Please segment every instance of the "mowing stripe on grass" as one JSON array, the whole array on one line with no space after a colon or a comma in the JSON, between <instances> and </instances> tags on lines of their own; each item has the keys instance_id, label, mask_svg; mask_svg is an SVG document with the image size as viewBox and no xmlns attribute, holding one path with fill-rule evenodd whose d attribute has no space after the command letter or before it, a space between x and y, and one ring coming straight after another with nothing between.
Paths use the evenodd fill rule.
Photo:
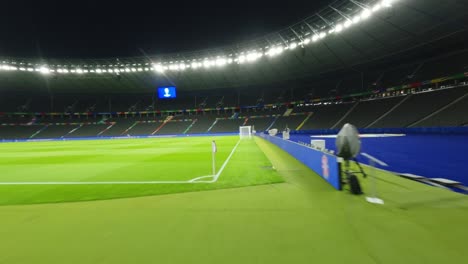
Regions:
<instances>
[{"instance_id":1,"label":"mowing stripe on grass","mask_svg":"<svg viewBox=\"0 0 468 264\"><path fill-rule=\"evenodd\" d=\"M104 184L113 185L120 185L127 184L125 185L146 184L182 184L205 183L212 183L216 182L234 153L240 143L241 139L239 139L229 155L216 175L212 175L197 177L193 179L186 181L81 181L70 181L68 182L64 181L34 182L0 182L0 185L106 185ZM198 181L201 179L209 177L213 177L213 179L209 181Z\"/></svg>"}]
</instances>

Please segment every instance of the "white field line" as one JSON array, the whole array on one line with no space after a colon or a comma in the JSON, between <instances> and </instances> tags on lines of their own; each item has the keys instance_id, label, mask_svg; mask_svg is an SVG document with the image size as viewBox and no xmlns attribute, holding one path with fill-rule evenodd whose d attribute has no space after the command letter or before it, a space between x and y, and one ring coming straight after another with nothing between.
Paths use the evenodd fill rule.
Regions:
<instances>
[{"instance_id":1,"label":"white field line","mask_svg":"<svg viewBox=\"0 0 468 264\"><path fill-rule=\"evenodd\" d=\"M150 184L183 184L206 183L213 183L217 181L220 175L231 158L238 146L241 140L239 140L232 150L230 154L223 164L221 168L216 175L211 175L198 177L187 181L85 181L81 182L77 181L68 181L70 182L62 181L34 182L0 182L0 185L107 185L127 185ZM198 181L205 178L213 178L212 180L206 181Z\"/></svg>"}]
</instances>

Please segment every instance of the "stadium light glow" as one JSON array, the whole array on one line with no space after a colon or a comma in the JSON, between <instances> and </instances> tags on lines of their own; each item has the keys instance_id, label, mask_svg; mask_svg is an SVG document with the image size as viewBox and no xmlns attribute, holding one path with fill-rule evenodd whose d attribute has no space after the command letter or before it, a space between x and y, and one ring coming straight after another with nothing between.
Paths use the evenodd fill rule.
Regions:
<instances>
[{"instance_id":1,"label":"stadium light glow","mask_svg":"<svg viewBox=\"0 0 468 264\"><path fill-rule=\"evenodd\" d=\"M251 52L247 54L246 57L245 57L248 62L253 62L260 58L262 55L261 53L255 52Z\"/></svg>"},{"instance_id":2,"label":"stadium light glow","mask_svg":"<svg viewBox=\"0 0 468 264\"><path fill-rule=\"evenodd\" d=\"M375 5L372 7L372 12L376 12L382 8L382 5L379 3Z\"/></svg>"},{"instance_id":3,"label":"stadium light glow","mask_svg":"<svg viewBox=\"0 0 468 264\"><path fill-rule=\"evenodd\" d=\"M164 72L164 67L160 64L156 64L158 65L153 65L153 69L157 72L162 73Z\"/></svg>"},{"instance_id":4,"label":"stadium light glow","mask_svg":"<svg viewBox=\"0 0 468 264\"><path fill-rule=\"evenodd\" d=\"M206 68L210 68L213 64L214 63L210 60L206 60L203 62L203 66Z\"/></svg>"},{"instance_id":5,"label":"stadium light glow","mask_svg":"<svg viewBox=\"0 0 468 264\"><path fill-rule=\"evenodd\" d=\"M372 11L368 9L364 9L362 12L360 18L361 16L361 20L364 20L370 17L372 13Z\"/></svg>"},{"instance_id":6,"label":"stadium light glow","mask_svg":"<svg viewBox=\"0 0 468 264\"><path fill-rule=\"evenodd\" d=\"M192 62L191 64L191 68L195 69L199 68L199 63L195 62Z\"/></svg>"},{"instance_id":7,"label":"stadium light glow","mask_svg":"<svg viewBox=\"0 0 468 264\"><path fill-rule=\"evenodd\" d=\"M277 46L279 47L273 47L268 50L267 54L271 57L276 56L282 53L284 49L282 46Z\"/></svg>"},{"instance_id":8,"label":"stadium light glow","mask_svg":"<svg viewBox=\"0 0 468 264\"><path fill-rule=\"evenodd\" d=\"M343 29L343 25L341 24L339 24L335 26L335 31L336 33L340 33Z\"/></svg>"},{"instance_id":9,"label":"stadium light glow","mask_svg":"<svg viewBox=\"0 0 468 264\"><path fill-rule=\"evenodd\" d=\"M50 69L46 67L42 67L40 68L39 69L40 73L45 74L50 74Z\"/></svg>"},{"instance_id":10,"label":"stadium light glow","mask_svg":"<svg viewBox=\"0 0 468 264\"><path fill-rule=\"evenodd\" d=\"M354 24L359 23L361 21L361 17L362 16L358 15L354 17L352 21Z\"/></svg>"},{"instance_id":11,"label":"stadium light glow","mask_svg":"<svg viewBox=\"0 0 468 264\"><path fill-rule=\"evenodd\" d=\"M351 20L347 20L344 24L344 28L346 28L350 27L353 23Z\"/></svg>"},{"instance_id":12,"label":"stadium light glow","mask_svg":"<svg viewBox=\"0 0 468 264\"><path fill-rule=\"evenodd\" d=\"M242 64L243 63L246 61L246 56L244 55L240 55L237 59L238 63Z\"/></svg>"},{"instance_id":13,"label":"stadium light glow","mask_svg":"<svg viewBox=\"0 0 468 264\"><path fill-rule=\"evenodd\" d=\"M298 46L303 48L311 42L316 42L334 33L338 34L348 28L369 18L373 14L393 5L398 0L378 0L373 2L369 7L357 4L361 9L356 13L350 8L350 14L342 14L340 17L341 21L333 21L334 18L329 18L331 21L324 26L312 28L312 31L304 32L300 34L291 35L290 39L282 39L280 43L287 43L286 45L276 44L266 45L255 50L235 51L223 57L219 56L215 58L192 57L188 60L180 60L164 61L157 64L142 61L141 63L125 62L118 62L114 64L95 64L78 66L69 64L49 65L42 65L29 62L8 60L1 61L0 71L12 71L35 72L42 74L48 74L54 72L64 74L69 72L78 74L89 73L127 73L147 71L153 71L161 73L167 70L174 71L181 71L189 68L193 69L214 67L215 66L222 67L228 64L236 63L241 64L254 62L263 56L274 57L283 53L284 51L297 49ZM139 67L145 65L148 67Z\"/></svg>"},{"instance_id":14,"label":"stadium light glow","mask_svg":"<svg viewBox=\"0 0 468 264\"><path fill-rule=\"evenodd\" d=\"M220 58L216 59L216 65L218 66L222 66L226 65L227 62L225 58Z\"/></svg>"},{"instance_id":15,"label":"stadium light glow","mask_svg":"<svg viewBox=\"0 0 468 264\"><path fill-rule=\"evenodd\" d=\"M381 6L386 7L391 7L392 5L396 0L382 0L382 2Z\"/></svg>"}]
</instances>

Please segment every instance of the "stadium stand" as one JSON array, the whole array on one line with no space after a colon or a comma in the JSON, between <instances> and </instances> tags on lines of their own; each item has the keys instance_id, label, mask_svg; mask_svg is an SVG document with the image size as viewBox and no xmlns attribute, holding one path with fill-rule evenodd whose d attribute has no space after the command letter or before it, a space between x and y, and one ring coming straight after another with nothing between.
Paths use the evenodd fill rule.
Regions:
<instances>
[{"instance_id":1,"label":"stadium stand","mask_svg":"<svg viewBox=\"0 0 468 264\"><path fill-rule=\"evenodd\" d=\"M249 118L246 125L254 126L252 127L257 131L262 132L260 131L265 131L273 125L275 120L276 120L276 117L271 116L267 117L263 117Z\"/></svg>"},{"instance_id":2,"label":"stadium stand","mask_svg":"<svg viewBox=\"0 0 468 264\"><path fill-rule=\"evenodd\" d=\"M69 134L72 130L79 128L79 125L48 125L45 129L41 130L41 132L37 134L34 138L37 139L58 138L62 138Z\"/></svg>"},{"instance_id":3,"label":"stadium stand","mask_svg":"<svg viewBox=\"0 0 468 264\"><path fill-rule=\"evenodd\" d=\"M420 127L429 127L444 126L448 127L461 126L468 124L468 90L467 93L457 101L452 104L448 105L440 111L432 113L430 116L427 116L427 119L422 120L413 126Z\"/></svg>"},{"instance_id":4,"label":"stadium stand","mask_svg":"<svg viewBox=\"0 0 468 264\"><path fill-rule=\"evenodd\" d=\"M466 93L466 88L464 87L458 88L446 89L435 92L426 92L406 95L410 97L398 107L392 111L387 115L370 126L373 128L390 128L407 127L418 121L428 115L450 103Z\"/></svg>"},{"instance_id":5,"label":"stadium stand","mask_svg":"<svg viewBox=\"0 0 468 264\"><path fill-rule=\"evenodd\" d=\"M0 140L5 139L25 139L29 138L35 133L42 128L44 127L42 126L38 126L34 125L32 126L0 126Z\"/></svg>"},{"instance_id":6,"label":"stadium stand","mask_svg":"<svg viewBox=\"0 0 468 264\"><path fill-rule=\"evenodd\" d=\"M404 98L399 96L399 97L380 99L368 100L360 101L357 105L344 119L337 123L335 127L342 127L346 123L350 123L358 127L363 128L365 127L382 115L387 112L399 102Z\"/></svg>"},{"instance_id":7,"label":"stadium stand","mask_svg":"<svg viewBox=\"0 0 468 264\"><path fill-rule=\"evenodd\" d=\"M348 103L344 104L339 104L323 105L308 107L303 110L313 113L308 120L302 128L302 130L325 129L331 128L335 124L337 123L342 116L350 110L353 105L354 104Z\"/></svg>"},{"instance_id":8,"label":"stadium stand","mask_svg":"<svg viewBox=\"0 0 468 264\"><path fill-rule=\"evenodd\" d=\"M245 118L235 118L231 119L217 118L216 122L209 132L213 133L226 132L234 132L239 131L239 126L241 126L246 122Z\"/></svg>"},{"instance_id":9,"label":"stadium stand","mask_svg":"<svg viewBox=\"0 0 468 264\"><path fill-rule=\"evenodd\" d=\"M190 118L185 120L176 120L167 122L167 123L158 130L155 134L161 135L176 134L184 134L184 133L192 123L193 122Z\"/></svg>"},{"instance_id":10,"label":"stadium stand","mask_svg":"<svg viewBox=\"0 0 468 264\"><path fill-rule=\"evenodd\" d=\"M98 136L99 133L104 130L108 127L108 125L92 124L90 125L83 125L78 127L77 130L73 131L73 132L63 136L66 138L70 138L85 137L94 137Z\"/></svg>"},{"instance_id":11,"label":"stadium stand","mask_svg":"<svg viewBox=\"0 0 468 264\"><path fill-rule=\"evenodd\" d=\"M207 115L199 114L200 115L191 116L192 119L196 120L187 132L188 133L193 134L206 133L208 129L214 123L216 119L216 115L212 115L208 114Z\"/></svg>"}]
</instances>

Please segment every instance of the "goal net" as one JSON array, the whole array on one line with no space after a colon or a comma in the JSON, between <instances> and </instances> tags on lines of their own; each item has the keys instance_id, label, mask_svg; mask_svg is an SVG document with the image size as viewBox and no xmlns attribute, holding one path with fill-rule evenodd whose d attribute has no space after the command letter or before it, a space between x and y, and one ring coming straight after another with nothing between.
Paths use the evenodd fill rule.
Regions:
<instances>
[{"instance_id":1,"label":"goal net","mask_svg":"<svg viewBox=\"0 0 468 264\"><path fill-rule=\"evenodd\" d=\"M239 132L240 138L250 138L252 133L251 126L240 126L239 128Z\"/></svg>"}]
</instances>

